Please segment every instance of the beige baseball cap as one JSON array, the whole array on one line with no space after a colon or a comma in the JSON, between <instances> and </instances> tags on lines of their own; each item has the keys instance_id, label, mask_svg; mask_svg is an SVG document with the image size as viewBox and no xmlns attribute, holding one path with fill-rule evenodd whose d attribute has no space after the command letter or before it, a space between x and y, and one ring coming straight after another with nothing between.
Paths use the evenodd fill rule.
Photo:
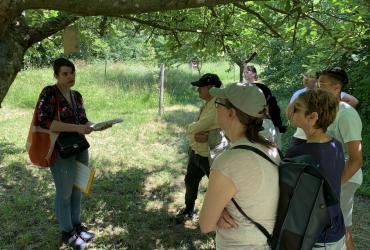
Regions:
<instances>
[{"instance_id":1,"label":"beige baseball cap","mask_svg":"<svg viewBox=\"0 0 370 250\"><path fill-rule=\"evenodd\" d=\"M266 106L266 100L264 95L262 91L256 85L247 83L236 83L225 86L225 88L213 88L209 90L210 95L215 97L224 98L228 99L233 105L241 111L249 115L254 117L261 118L264 116L264 112L262 112Z\"/></svg>"}]
</instances>

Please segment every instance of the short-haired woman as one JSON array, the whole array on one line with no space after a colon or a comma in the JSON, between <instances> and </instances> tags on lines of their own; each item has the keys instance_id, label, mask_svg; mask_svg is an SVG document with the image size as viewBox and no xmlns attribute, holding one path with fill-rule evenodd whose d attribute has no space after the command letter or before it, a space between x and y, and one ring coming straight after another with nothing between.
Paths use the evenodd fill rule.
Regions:
<instances>
[{"instance_id":1,"label":"short-haired woman","mask_svg":"<svg viewBox=\"0 0 370 250\"><path fill-rule=\"evenodd\" d=\"M87 119L81 94L77 91L71 89L75 84L75 67L73 63L65 58L57 58L53 64L54 76L57 82L53 85L46 86L40 94L37 106L37 121L38 125L53 132L59 133L59 138L67 134L65 133L76 132L84 135L90 133L95 130L90 126L94 124ZM54 180L56 190L55 205L56 215L62 234L62 240L67 244L75 248L82 249L86 248L86 242L90 240L94 235L88 231L81 223L80 217L81 201L81 192L73 185L76 174L76 160L88 166L89 157L87 149L81 152L63 159L57 149L55 148L51 158L52 162L50 169Z\"/></svg>"},{"instance_id":2,"label":"short-haired woman","mask_svg":"<svg viewBox=\"0 0 370 250\"><path fill-rule=\"evenodd\" d=\"M328 136L326 133L328 127L335 119L338 109L338 99L331 93L320 89L318 90L308 90L299 95L297 99L292 104L288 113L291 122L293 126L302 128L307 137L307 142L293 146L287 151L286 158L302 155L310 155L318 164L323 171L337 198L340 199L341 187L341 177L345 162L343 150L341 143L335 139ZM339 202L338 204L327 208L331 219L331 227L325 230L318 235L314 249L342 250L345 249L345 229L343 217Z\"/></svg>"}]
</instances>

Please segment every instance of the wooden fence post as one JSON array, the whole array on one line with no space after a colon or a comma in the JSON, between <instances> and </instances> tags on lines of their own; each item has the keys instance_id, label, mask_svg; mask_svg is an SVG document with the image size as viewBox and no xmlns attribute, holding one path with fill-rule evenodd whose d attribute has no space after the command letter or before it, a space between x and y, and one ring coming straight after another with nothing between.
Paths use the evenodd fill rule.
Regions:
<instances>
[{"instance_id":1,"label":"wooden fence post","mask_svg":"<svg viewBox=\"0 0 370 250\"><path fill-rule=\"evenodd\" d=\"M107 80L107 66L108 62L107 55L105 55L105 61L104 76L104 84Z\"/></svg>"},{"instance_id":2,"label":"wooden fence post","mask_svg":"<svg viewBox=\"0 0 370 250\"><path fill-rule=\"evenodd\" d=\"M159 91L159 109L158 111L159 115L162 115L164 110L163 97L164 99L164 71L165 69L164 64L161 64L160 67L160 74Z\"/></svg>"}]
</instances>

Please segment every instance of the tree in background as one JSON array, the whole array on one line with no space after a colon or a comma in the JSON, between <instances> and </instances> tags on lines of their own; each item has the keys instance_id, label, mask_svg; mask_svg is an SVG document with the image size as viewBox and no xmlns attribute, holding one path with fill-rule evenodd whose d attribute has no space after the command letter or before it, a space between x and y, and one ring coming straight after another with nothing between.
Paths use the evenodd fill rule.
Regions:
<instances>
[{"instance_id":1,"label":"tree in background","mask_svg":"<svg viewBox=\"0 0 370 250\"><path fill-rule=\"evenodd\" d=\"M61 54L60 47L60 37L55 36L42 43L39 42L63 29L70 24L77 21L81 29L82 47L80 54L74 56L86 59L104 58L108 57L112 59L143 58L155 59L170 65L196 57L202 61L223 59L228 59L231 63L239 66L239 72L243 71L244 61L254 58L255 62L266 65L266 82L276 82L284 89L285 84L290 82L308 67L320 67L327 65L340 63L350 65L344 58L350 59L352 54L359 57L359 62L368 62L368 53L360 52L368 50L369 28L369 3L361 0L334 0L320 1L316 0L254 1L211 0L201 1L194 0L186 1L132 1L128 3L117 0L83 0L79 1L65 0L18 0L14 1L4 0L0 3L0 104L16 75L22 67L25 53L33 45L26 57L30 61L37 59L42 63ZM100 17L82 19L77 16L99 16L97 15L119 17L121 21ZM46 12L40 9L55 10ZM363 77L364 73L357 76Z\"/></svg>"},{"instance_id":2,"label":"tree in background","mask_svg":"<svg viewBox=\"0 0 370 250\"><path fill-rule=\"evenodd\" d=\"M232 0L209 0L199 1L195 0L183 1L170 1L154 0L146 1L142 0L134 1L108 0L103 1L95 0L81 0L77 1L71 0L2 0L0 3L0 105L17 74L23 66L23 58L26 52L33 44L37 43L61 30L78 19L78 16L96 16L100 15L121 17L123 15L161 11L178 9L193 8L204 6L214 6L218 4L224 4L237 2ZM28 23L23 13L23 11L34 9L56 10L60 11L43 22L33 25ZM73 13L74 15L66 13Z\"/></svg>"}]
</instances>

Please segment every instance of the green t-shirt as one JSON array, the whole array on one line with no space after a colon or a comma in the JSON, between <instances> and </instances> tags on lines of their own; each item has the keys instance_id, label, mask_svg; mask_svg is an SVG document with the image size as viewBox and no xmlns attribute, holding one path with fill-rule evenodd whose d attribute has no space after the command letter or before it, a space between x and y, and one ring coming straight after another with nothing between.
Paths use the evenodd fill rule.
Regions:
<instances>
[{"instance_id":1,"label":"green t-shirt","mask_svg":"<svg viewBox=\"0 0 370 250\"><path fill-rule=\"evenodd\" d=\"M360 118L356 110L348 104L344 102L340 102L339 107L338 113L337 113L335 121L328 127L327 132L328 135L340 141L343 147L346 161L348 160L348 148L346 143L353 141L361 141L362 139L361 135L362 129L362 123ZM363 177L362 170L363 169L359 169L347 182L353 182L361 185Z\"/></svg>"}]
</instances>

